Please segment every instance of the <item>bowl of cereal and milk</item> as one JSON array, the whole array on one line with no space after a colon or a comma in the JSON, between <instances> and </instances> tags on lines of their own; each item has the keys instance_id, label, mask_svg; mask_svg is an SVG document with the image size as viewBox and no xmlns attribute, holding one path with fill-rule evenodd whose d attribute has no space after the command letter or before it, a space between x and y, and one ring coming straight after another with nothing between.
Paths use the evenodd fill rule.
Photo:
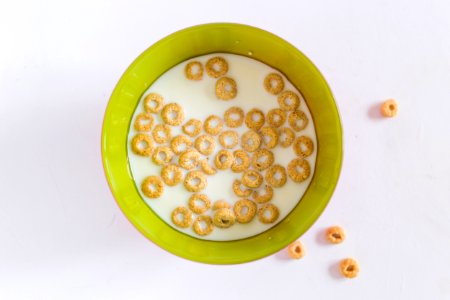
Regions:
<instances>
[{"instance_id":1,"label":"bowl of cereal and milk","mask_svg":"<svg viewBox=\"0 0 450 300\"><path fill-rule=\"evenodd\" d=\"M244 263L267 256L281 249L302 235L315 221L328 203L338 180L342 161L342 138L340 118L331 92L324 78L307 57L289 43L264 30L240 24L215 23L191 27L172 34L145 50L127 69L115 87L105 112L102 135L102 154L105 173L112 192L119 206L130 221L143 235L167 251L184 258L205 263L222 264Z\"/></svg>"}]
</instances>

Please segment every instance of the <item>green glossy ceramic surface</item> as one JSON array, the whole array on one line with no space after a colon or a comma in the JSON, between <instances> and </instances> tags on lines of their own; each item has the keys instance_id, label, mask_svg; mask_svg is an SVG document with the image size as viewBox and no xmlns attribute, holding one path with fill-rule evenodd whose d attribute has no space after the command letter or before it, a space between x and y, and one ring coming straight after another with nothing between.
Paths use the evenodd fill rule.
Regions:
<instances>
[{"instance_id":1,"label":"green glossy ceramic surface","mask_svg":"<svg viewBox=\"0 0 450 300\"><path fill-rule=\"evenodd\" d=\"M279 37L260 29L244 25L225 23L214 23L191 27L172 34L156 43L141 54L127 69L114 89L105 113L102 134L101 148L105 174L112 192L122 211L136 228L146 237L164 249L178 256L195 261L217 264L228 264L248 262L273 254L301 236L315 221L326 206L338 181L342 160L342 136L340 118L331 92L325 80L317 69L306 56L293 46ZM130 121L140 97L157 78L172 67L190 58L216 52L226 52L251 57L280 70L300 90L312 114L318 141L316 166L312 181L302 199L292 212L276 226L256 236L240 240L220 242L200 240L177 231L160 219L145 203L136 189L128 162L126 145Z\"/></svg>"}]
</instances>

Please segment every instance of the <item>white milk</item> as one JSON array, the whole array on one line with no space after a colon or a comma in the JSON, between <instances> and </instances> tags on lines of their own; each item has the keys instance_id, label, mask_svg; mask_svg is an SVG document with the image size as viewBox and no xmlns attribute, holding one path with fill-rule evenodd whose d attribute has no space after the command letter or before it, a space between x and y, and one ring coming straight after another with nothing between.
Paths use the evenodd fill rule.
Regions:
<instances>
[{"instance_id":1,"label":"white milk","mask_svg":"<svg viewBox=\"0 0 450 300\"><path fill-rule=\"evenodd\" d=\"M183 123L191 118L195 118L204 121L209 115L214 114L223 118L223 114L229 107L238 106L246 112L253 108L259 108L266 114L270 109L279 107L276 96L270 94L264 89L263 82L266 75L275 72L283 76L285 83L285 90L291 90L297 92L301 99L300 109L308 116L309 122L307 127L295 136L306 135L314 141L315 150L317 145L313 121L305 102L296 88L278 71L256 60L243 56L221 53L207 55L198 57L191 60L201 61L204 66L208 59L218 55L225 58L230 66L227 75L237 81L238 93L235 99L228 101L218 100L215 95L215 85L216 79L208 77L205 70L202 81L192 81L185 78L184 67L190 60L183 62L164 73L144 94L136 109L130 127L128 139L128 154L130 167L138 190L144 200L167 224L180 231L197 238L211 240L233 240L246 238L264 232L285 218L301 199L313 176L317 150L307 158L311 167L311 175L307 180L301 183L295 183L289 178L284 186L280 188L274 188L274 196L270 203L276 205L280 211L280 216L274 224L264 224L259 221L257 215L250 223L244 224L236 223L228 229L214 228L213 232L206 236L200 237L190 228L183 229L175 226L171 220L171 211L179 206L188 206L188 200L191 194L185 190L182 182L174 187L165 186L163 195L156 199L150 199L143 195L140 189L141 182L149 175L159 175L161 167L154 164L150 158L136 155L131 151L130 142L136 133L133 124L136 115L144 111L143 106L143 100L147 94L154 92L164 96L165 103L174 102L179 104L184 108L185 118ZM207 176L208 182L207 186L201 193L208 195L212 202L222 199L233 205L239 198L232 192L232 183L234 179L241 179L242 173L234 173L230 170L219 171L214 176ZM271 150L275 157L275 163L280 164L287 168L287 164L296 157L292 147L284 148L278 146ZM240 135L249 129L244 124L238 128L228 128L224 126L223 130L236 130ZM210 157L209 161L213 165L214 156L221 147L216 136L216 151ZM182 133L181 126L172 127L173 136ZM155 124L163 122L159 116L155 115ZM206 214L213 216L211 208ZM239 145L229 151L240 148ZM283 127L288 125L287 120ZM178 163L173 158L172 162Z\"/></svg>"}]
</instances>

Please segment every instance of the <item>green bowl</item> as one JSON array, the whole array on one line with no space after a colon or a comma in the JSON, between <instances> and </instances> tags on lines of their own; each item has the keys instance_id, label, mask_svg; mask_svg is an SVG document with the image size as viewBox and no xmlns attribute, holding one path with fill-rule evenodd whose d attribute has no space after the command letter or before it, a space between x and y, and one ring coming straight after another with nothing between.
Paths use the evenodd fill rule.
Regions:
<instances>
[{"instance_id":1,"label":"green bowl","mask_svg":"<svg viewBox=\"0 0 450 300\"><path fill-rule=\"evenodd\" d=\"M338 111L331 92L324 78L308 58L292 45L280 38L266 31L245 25L225 23L214 23L191 27L174 33L159 41L142 53L128 68L119 81L112 94L105 113L102 134L102 156L105 173L112 192L120 208L135 227L146 237L167 251L184 258L199 262L217 264L231 264L249 262L277 252L299 237L314 223L326 206L336 186L340 172L342 160L342 132ZM156 215L139 195L130 170L127 155L127 136L132 116L141 96L156 79L172 67L190 58L215 52L223 52L252 57L282 72L302 94L311 112L316 131L318 144L315 170L311 183L299 204L279 224L260 234L245 239L232 241L210 241L197 239L175 230Z\"/></svg>"}]
</instances>

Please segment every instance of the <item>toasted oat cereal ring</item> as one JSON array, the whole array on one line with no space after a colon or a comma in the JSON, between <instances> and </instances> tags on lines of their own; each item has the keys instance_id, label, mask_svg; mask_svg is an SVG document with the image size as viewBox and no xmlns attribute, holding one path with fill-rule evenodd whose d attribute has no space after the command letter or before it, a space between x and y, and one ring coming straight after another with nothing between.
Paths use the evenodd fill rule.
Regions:
<instances>
[{"instance_id":1,"label":"toasted oat cereal ring","mask_svg":"<svg viewBox=\"0 0 450 300\"><path fill-rule=\"evenodd\" d=\"M244 190L240 187L242 187L242 181L241 181L237 179L233 181L233 190L235 194L239 197L248 197L252 194L252 190L250 189L246 189Z\"/></svg>"},{"instance_id":2,"label":"toasted oat cereal ring","mask_svg":"<svg viewBox=\"0 0 450 300\"><path fill-rule=\"evenodd\" d=\"M153 153L152 158L153 162L158 165L162 165L166 164L170 162L174 154L170 148L165 146L160 146L156 147Z\"/></svg>"},{"instance_id":3,"label":"toasted oat cereal ring","mask_svg":"<svg viewBox=\"0 0 450 300\"><path fill-rule=\"evenodd\" d=\"M203 66L200 62L196 61L193 61L186 64L185 69L185 74L187 78L187 79L197 81L202 79L203 75Z\"/></svg>"},{"instance_id":4,"label":"toasted oat cereal ring","mask_svg":"<svg viewBox=\"0 0 450 300\"><path fill-rule=\"evenodd\" d=\"M277 108L273 109L271 109L267 114L267 122L269 125L277 128L281 126L285 123L286 119L286 113L284 110Z\"/></svg>"},{"instance_id":5,"label":"toasted oat cereal ring","mask_svg":"<svg viewBox=\"0 0 450 300\"><path fill-rule=\"evenodd\" d=\"M242 183L246 186L250 188L258 188L262 183L263 179L262 175L258 172L254 170L248 170L244 172L242 176Z\"/></svg>"},{"instance_id":6,"label":"toasted oat cereal ring","mask_svg":"<svg viewBox=\"0 0 450 300\"><path fill-rule=\"evenodd\" d=\"M163 166L161 170L161 176L165 184L169 186L174 186L178 184L182 181L183 174L181 170L177 165L173 164L168 164L164 166Z\"/></svg>"},{"instance_id":7,"label":"toasted oat cereal ring","mask_svg":"<svg viewBox=\"0 0 450 300\"><path fill-rule=\"evenodd\" d=\"M153 113L157 113L162 109L164 104L164 100L162 96L156 93L149 93L144 99L144 108L146 112Z\"/></svg>"},{"instance_id":8,"label":"toasted oat cereal ring","mask_svg":"<svg viewBox=\"0 0 450 300\"><path fill-rule=\"evenodd\" d=\"M144 195L150 198L159 198L162 194L164 190L164 186L162 181L160 177L156 176L149 176L144 179L144 180L141 185L141 189Z\"/></svg>"},{"instance_id":9,"label":"toasted oat cereal ring","mask_svg":"<svg viewBox=\"0 0 450 300\"><path fill-rule=\"evenodd\" d=\"M138 134L133 137L133 138L131 142L131 147L134 153L135 153L142 156L150 156L152 153L154 147L154 143L150 136L145 134Z\"/></svg>"},{"instance_id":10,"label":"toasted oat cereal ring","mask_svg":"<svg viewBox=\"0 0 450 300\"><path fill-rule=\"evenodd\" d=\"M246 151L242 150L235 150L233 153L234 158L233 163L231 167L231 170L238 173L247 170L250 165L250 160L249 156Z\"/></svg>"},{"instance_id":11,"label":"toasted oat cereal ring","mask_svg":"<svg viewBox=\"0 0 450 300\"><path fill-rule=\"evenodd\" d=\"M211 202L208 196L204 194L194 194L189 198L188 203L189 207L193 212L197 214L201 214L207 211L211 206Z\"/></svg>"},{"instance_id":12,"label":"toasted oat cereal ring","mask_svg":"<svg viewBox=\"0 0 450 300\"><path fill-rule=\"evenodd\" d=\"M264 86L267 92L271 94L276 95L283 91L284 87L284 81L280 74L274 73L270 73L265 77L264 82Z\"/></svg>"},{"instance_id":13,"label":"toasted oat cereal ring","mask_svg":"<svg viewBox=\"0 0 450 300\"><path fill-rule=\"evenodd\" d=\"M340 243L344 241L346 236L345 232L342 227L338 226L334 226L329 228L328 228L326 232L326 237L328 241L334 244L336 244Z\"/></svg>"},{"instance_id":14,"label":"toasted oat cereal ring","mask_svg":"<svg viewBox=\"0 0 450 300\"><path fill-rule=\"evenodd\" d=\"M359 265L357 261L351 258L345 258L347 259L343 259L340 263L340 271L343 276L347 278L354 278L358 275L360 268L359 270Z\"/></svg>"},{"instance_id":15,"label":"toasted oat cereal ring","mask_svg":"<svg viewBox=\"0 0 450 300\"><path fill-rule=\"evenodd\" d=\"M165 143L170 140L172 135L171 131L171 127L165 124L157 124L154 128L152 132L153 139L158 143L161 144Z\"/></svg>"},{"instance_id":16,"label":"toasted oat cereal ring","mask_svg":"<svg viewBox=\"0 0 450 300\"><path fill-rule=\"evenodd\" d=\"M230 204L223 200L219 200L215 202L212 208L213 211L225 208L229 208L231 207Z\"/></svg>"},{"instance_id":17,"label":"toasted oat cereal ring","mask_svg":"<svg viewBox=\"0 0 450 300\"><path fill-rule=\"evenodd\" d=\"M278 164L275 164L266 171L265 178L266 182L273 187L277 187L275 188L282 187L286 182L287 178L286 171L284 167Z\"/></svg>"},{"instance_id":18,"label":"toasted oat cereal ring","mask_svg":"<svg viewBox=\"0 0 450 300\"><path fill-rule=\"evenodd\" d=\"M210 165L209 166L208 159L203 159L200 163L201 168L204 173L208 175L213 175L217 173L217 170Z\"/></svg>"},{"instance_id":19,"label":"toasted oat cereal ring","mask_svg":"<svg viewBox=\"0 0 450 300\"><path fill-rule=\"evenodd\" d=\"M279 129L279 143L282 147L286 148L291 146L295 138L295 133L291 128L287 127L282 127L284 128Z\"/></svg>"},{"instance_id":20,"label":"toasted oat cereal ring","mask_svg":"<svg viewBox=\"0 0 450 300\"><path fill-rule=\"evenodd\" d=\"M196 218L196 219L193 224L193 228L194 232L201 236L204 236L210 234L213 230L214 229L213 222L211 217L207 215L201 215Z\"/></svg>"},{"instance_id":21,"label":"toasted oat cereal ring","mask_svg":"<svg viewBox=\"0 0 450 300\"><path fill-rule=\"evenodd\" d=\"M221 170L223 170L227 169L231 167L234 161L234 157L232 153L230 151L223 149L216 154L214 162L216 167Z\"/></svg>"},{"instance_id":22,"label":"toasted oat cereal ring","mask_svg":"<svg viewBox=\"0 0 450 300\"><path fill-rule=\"evenodd\" d=\"M278 134L276 129L272 127L264 127L260 129L260 133L261 135L262 141L266 146L267 148L271 149L277 146L278 142Z\"/></svg>"},{"instance_id":23,"label":"toasted oat cereal ring","mask_svg":"<svg viewBox=\"0 0 450 300\"><path fill-rule=\"evenodd\" d=\"M253 199L258 203L265 203L270 201L273 197L273 189L271 186L267 185L265 185L265 193L260 195L258 191L254 191L252 197L253 195Z\"/></svg>"},{"instance_id":24,"label":"toasted oat cereal ring","mask_svg":"<svg viewBox=\"0 0 450 300\"><path fill-rule=\"evenodd\" d=\"M297 110L289 114L288 118L288 122L291 127L296 131L300 131L306 128L308 124L309 121L306 115L303 111Z\"/></svg>"},{"instance_id":25,"label":"toasted oat cereal ring","mask_svg":"<svg viewBox=\"0 0 450 300\"><path fill-rule=\"evenodd\" d=\"M291 91L284 91L277 98L280 108L286 111L296 111L300 104L300 100L299 96L295 93Z\"/></svg>"},{"instance_id":26,"label":"toasted oat cereal ring","mask_svg":"<svg viewBox=\"0 0 450 300\"><path fill-rule=\"evenodd\" d=\"M382 103L380 108L381 112L382 115L386 117L394 117L397 115L398 111L398 104L396 100L394 99L390 99Z\"/></svg>"},{"instance_id":27,"label":"toasted oat cereal ring","mask_svg":"<svg viewBox=\"0 0 450 300\"><path fill-rule=\"evenodd\" d=\"M299 259L303 257L306 253L304 245L299 241L295 241L288 246L288 254L291 258L295 259Z\"/></svg>"},{"instance_id":28,"label":"toasted oat cereal ring","mask_svg":"<svg viewBox=\"0 0 450 300\"><path fill-rule=\"evenodd\" d=\"M296 158L291 161L288 165L288 174L291 179L295 182L299 183L302 182L307 179L310 175L310 166L308 161L302 158Z\"/></svg>"},{"instance_id":29,"label":"toasted oat cereal ring","mask_svg":"<svg viewBox=\"0 0 450 300\"><path fill-rule=\"evenodd\" d=\"M216 144L214 138L208 135L201 135L196 139L194 144L196 149L202 154L205 155L209 155L214 151Z\"/></svg>"},{"instance_id":30,"label":"toasted oat cereal ring","mask_svg":"<svg viewBox=\"0 0 450 300\"><path fill-rule=\"evenodd\" d=\"M187 228L192 225L193 219L192 213L188 208L181 206L179 206L172 211L171 218L173 223L179 227L183 228Z\"/></svg>"},{"instance_id":31,"label":"toasted oat cereal ring","mask_svg":"<svg viewBox=\"0 0 450 300\"><path fill-rule=\"evenodd\" d=\"M189 149L192 145L193 144L190 138L184 135L178 135L171 140L171 147L172 151L176 154L180 154L185 151Z\"/></svg>"},{"instance_id":32,"label":"toasted oat cereal ring","mask_svg":"<svg viewBox=\"0 0 450 300\"><path fill-rule=\"evenodd\" d=\"M228 130L221 133L220 133L219 137L219 141L221 145L225 148L230 149L234 148L238 143L239 139L238 138L238 133L234 131L230 130Z\"/></svg>"},{"instance_id":33,"label":"toasted oat cereal ring","mask_svg":"<svg viewBox=\"0 0 450 300\"><path fill-rule=\"evenodd\" d=\"M189 150L185 150L180 154L178 162L181 167L187 170L191 170L196 168L198 166L200 159L200 155L196 150L192 149Z\"/></svg>"},{"instance_id":34,"label":"toasted oat cereal ring","mask_svg":"<svg viewBox=\"0 0 450 300\"><path fill-rule=\"evenodd\" d=\"M273 223L278 219L279 215L279 209L274 205L270 203L266 203L261 206L258 211L258 217L261 222L265 224L269 224Z\"/></svg>"},{"instance_id":35,"label":"toasted oat cereal ring","mask_svg":"<svg viewBox=\"0 0 450 300\"><path fill-rule=\"evenodd\" d=\"M179 104L175 103L170 103L166 105L162 108L161 114L162 120L167 124L172 126L176 126L181 125L184 119L184 112L182 108Z\"/></svg>"},{"instance_id":36,"label":"toasted oat cereal ring","mask_svg":"<svg viewBox=\"0 0 450 300\"><path fill-rule=\"evenodd\" d=\"M205 175L205 174L200 171L192 171L188 173L187 174L184 180L184 185L186 189L187 190L191 192L199 192L205 188L207 184L207 179Z\"/></svg>"},{"instance_id":37,"label":"toasted oat cereal ring","mask_svg":"<svg viewBox=\"0 0 450 300\"><path fill-rule=\"evenodd\" d=\"M246 114L245 119L245 123L248 128L258 131L264 124L265 122L265 116L263 112L259 109L255 108L253 108Z\"/></svg>"},{"instance_id":38,"label":"toasted oat cereal ring","mask_svg":"<svg viewBox=\"0 0 450 300\"><path fill-rule=\"evenodd\" d=\"M224 58L220 57L214 57L210 59L209 59L206 64L206 71L209 76L214 78L218 78L225 75L228 71L228 64L226 60Z\"/></svg>"},{"instance_id":39,"label":"toasted oat cereal ring","mask_svg":"<svg viewBox=\"0 0 450 300\"><path fill-rule=\"evenodd\" d=\"M261 171L262 171L268 168L273 164L274 160L274 156L272 152L264 148L263 149L259 149L254 153L252 157L251 164L256 170Z\"/></svg>"},{"instance_id":40,"label":"toasted oat cereal ring","mask_svg":"<svg viewBox=\"0 0 450 300\"><path fill-rule=\"evenodd\" d=\"M243 149L249 152L253 152L259 148L261 144L261 137L257 132L253 130L250 130L246 132L241 136L241 145Z\"/></svg>"},{"instance_id":41,"label":"toasted oat cereal ring","mask_svg":"<svg viewBox=\"0 0 450 300\"><path fill-rule=\"evenodd\" d=\"M216 227L223 228L228 228L235 224L236 218L236 217L234 213L231 209L226 208L223 208L219 209L214 213L213 222Z\"/></svg>"},{"instance_id":42,"label":"toasted oat cereal ring","mask_svg":"<svg viewBox=\"0 0 450 300\"><path fill-rule=\"evenodd\" d=\"M236 221L240 223L248 223L253 219L256 214L257 206L253 201L246 199L242 199L236 202L235 203L233 209L236 217Z\"/></svg>"},{"instance_id":43,"label":"toasted oat cereal ring","mask_svg":"<svg viewBox=\"0 0 450 300\"><path fill-rule=\"evenodd\" d=\"M232 107L225 111L224 115L224 119L227 126L231 128L236 128L240 126L241 126L244 121L245 114L243 110L241 108L237 107Z\"/></svg>"},{"instance_id":44,"label":"toasted oat cereal ring","mask_svg":"<svg viewBox=\"0 0 450 300\"><path fill-rule=\"evenodd\" d=\"M233 79L229 77L222 77L216 81L215 90L216 97L222 100L230 100L235 98L237 94L237 85L234 79Z\"/></svg>"},{"instance_id":45,"label":"toasted oat cereal ring","mask_svg":"<svg viewBox=\"0 0 450 300\"><path fill-rule=\"evenodd\" d=\"M314 145L312 140L308 137L304 136L300 136L295 139L293 146L294 151L298 157L307 157L313 153L314 149Z\"/></svg>"},{"instance_id":46,"label":"toasted oat cereal ring","mask_svg":"<svg viewBox=\"0 0 450 300\"><path fill-rule=\"evenodd\" d=\"M204 131L212 135L216 135L222 130L223 126L223 120L219 117L215 115L211 115L205 120L204 125Z\"/></svg>"},{"instance_id":47,"label":"toasted oat cereal ring","mask_svg":"<svg viewBox=\"0 0 450 300\"><path fill-rule=\"evenodd\" d=\"M183 132L187 135L191 137L194 137L198 135L201 131L202 127L202 122L199 120L195 119L191 119L185 123L182 127Z\"/></svg>"},{"instance_id":48,"label":"toasted oat cereal ring","mask_svg":"<svg viewBox=\"0 0 450 300\"><path fill-rule=\"evenodd\" d=\"M138 131L150 131L151 127L152 128L154 121L153 116L149 113L141 113L137 115L134 124L134 128Z\"/></svg>"}]
</instances>

